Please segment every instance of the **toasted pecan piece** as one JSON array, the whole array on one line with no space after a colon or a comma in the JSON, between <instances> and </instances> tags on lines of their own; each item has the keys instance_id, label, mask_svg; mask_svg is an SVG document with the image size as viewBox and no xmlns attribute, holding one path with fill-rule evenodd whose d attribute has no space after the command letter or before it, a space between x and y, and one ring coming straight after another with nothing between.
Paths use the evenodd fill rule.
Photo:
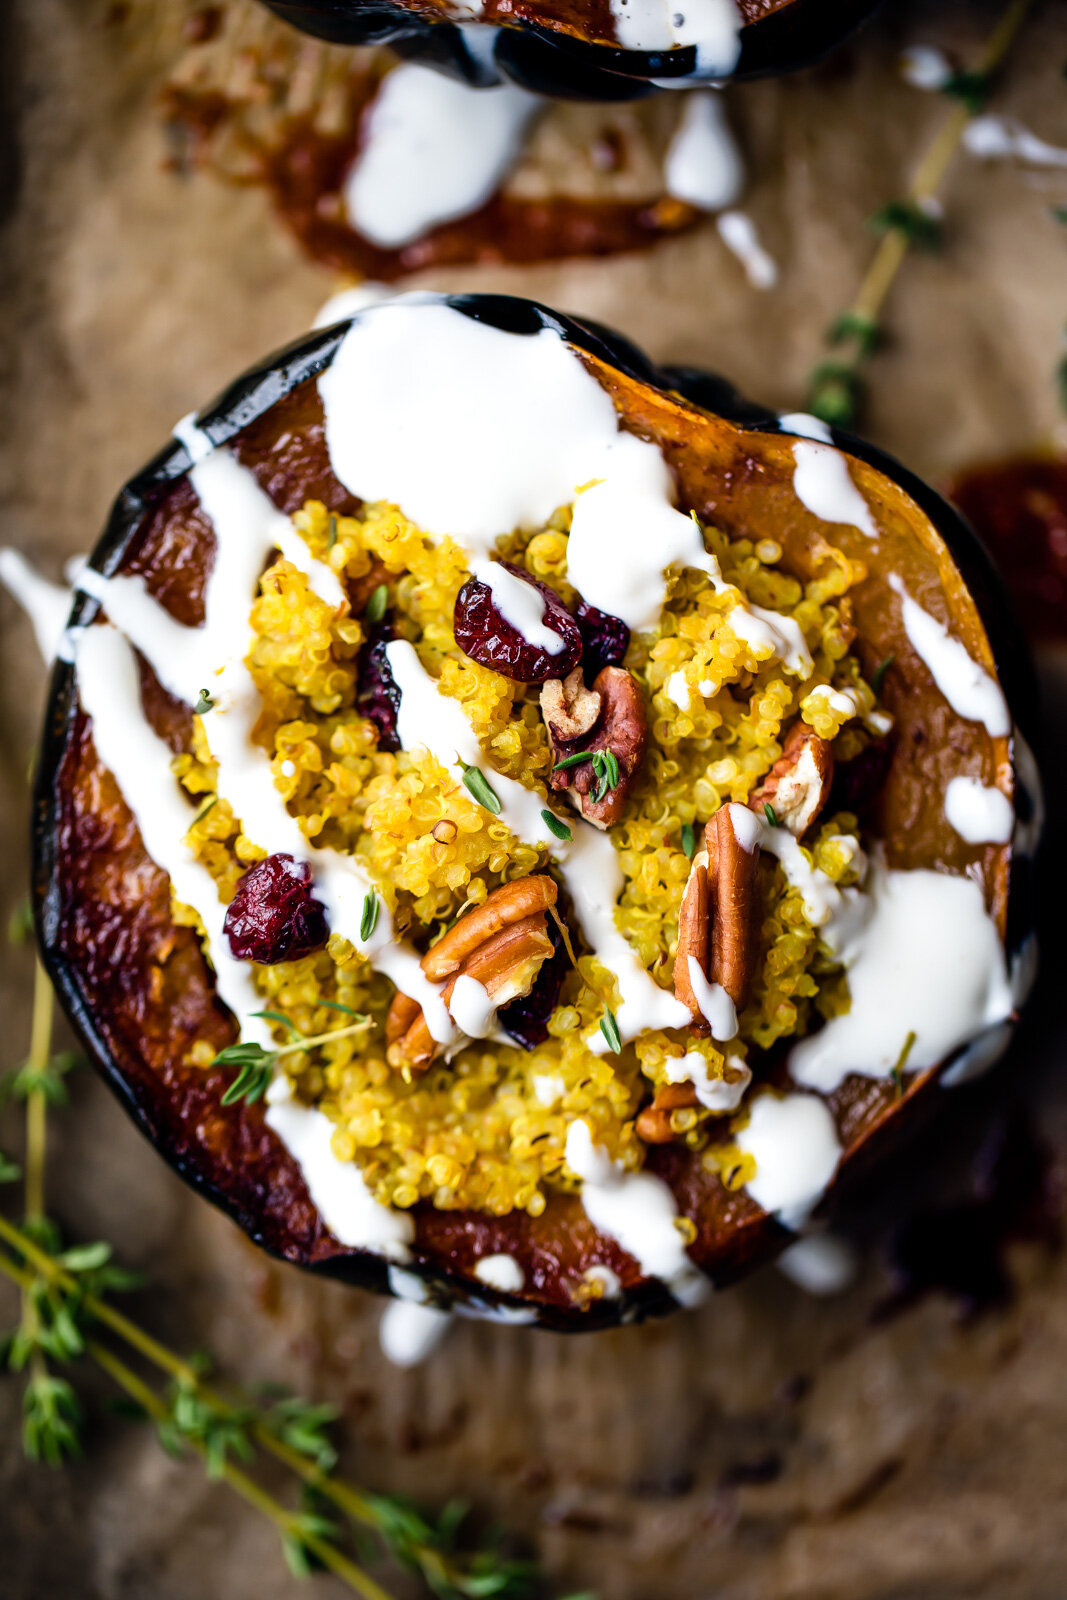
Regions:
<instances>
[{"instance_id":1,"label":"toasted pecan piece","mask_svg":"<svg viewBox=\"0 0 1067 1600\"><path fill-rule=\"evenodd\" d=\"M739 1012L746 1003L755 965L757 929L759 838L749 836L752 820L740 805L729 804L721 807L704 830L709 860L709 880L714 882L711 941L710 979L724 989Z\"/></svg>"},{"instance_id":2,"label":"toasted pecan piece","mask_svg":"<svg viewBox=\"0 0 1067 1600\"><path fill-rule=\"evenodd\" d=\"M548 679L541 688L540 699L542 715L552 740L561 743L577 740L595 726L602 707L602 697L596 690L586 688L579 665L564 679Z\"/></svg>"},{"instance_id":3,"label":"toasted pecan piece","mask_svg":"<svg viewBox=\"0 0 1067 1600\"><path fill-rule=\"evenodd\" d=\"M799 721L792 728L784 743L782 754L764 781L751 795L748 802L751 809L762 815L766 804L771 806L778 824L800 839L812 825L828 800L833 779L834 761L832 746L805 723Z\"/></svg>"},{"instance_id":4,"label":"toasted pecan piece","mask_svg":"<svg viewBox=\"0 0 1067 1600\"><path fill-rule=\"evenodd\" d=\"M458 970L466 958L501 929L556 904L557 886L553 879L544 874L536 874L502 885L492 892L481 905L472 908L422 957L421 965L426 977L432 981L440 981Z\"/></svg>"},{"instance_id":5,"label":"toasted pecan piece","mask_svg":"<svg viewBox=\"0 0 1067 1600\"><path fill-rule=\"evenodd\" d=\"M695 1027L704 1032L707 1027L692 985L688 958L693 955L706 976L710 963L711 893L708 868L709 856L705 848L695 854L683 895L679 916L679 927L673 975L675 996L689 1009Z\"/></svg>"},{"instance_id":6,"label":"toasted pecan piece","mask_svg":"<svg viewBox=\"0 0 1067 1600\"><path fill-rule=\"evenodd\" d=\"M569 740L558 735L541 699L554 759L554 769L550 778L550 788L565 792L577 811L597 828L606 829L619 821L647 749L648 733L644 700L635 678L622 668L607 665L598 673L591 692L601 699L597 718L588 731ZM618 764L618 780L597 799L601 783L592 758L609 751ZM589 761L574 762L573 757L589 755ZM558 762L572 760L572 764L560 769Z\"/></svg>"},{"instance_id":7,"label":"toasted pecan piece","mask_svg":"<svg viewBox=\"0 0 1067 1600\"><path fill-rule=\"evenodd\" d=\"M431 983L451 979L443 994L446 1006L456 978L462 971L484 983L478 969L485 960L496 987L501 987L501 972L493 964L506 958L519 962L524 957L521 939L510 945L501 936L516 928L528 933L531 922L537 922L547 947L537 940L525 954L539 953L527 984L495 1001L497 1006L528 992L541 962L553 953L554 946L545 929L544 913L557 902L557 885L547 875L537 874L500 886L479 906L473 908L422 957L421 968ZM432 1038L418 1002L399 991L394 995L384 1027L391 1060L396 1046L398 1059L410 1066L428 1064L440 1047ZM492 998L496 991L485 984Z\"/></svg>"},{"instance_id":8,"label":"toasted pecan piece","mask_svg":"<svg viewBox=\"0 0 1067 1600\"><path fill-rule=\"evenodd\" d=\"M445 986L442 997L447 1007L457 983L462 976L470 977L484 987L495 1009L529 992L543 962L554 954L554 944L547 931L544 911L540 910L501 929L470 953ZM403 1036L390 1045L388 1056L391 1065L419 1069L429 1065L441 1048L430 1032L424 1015L421 1009Z\"/></svg>"},{"instance_id":9,"label":"toasted pecan piece","mask_svg":"<svg viewBox=\"0 0 1067 1600\"><path fill-rule=\"evenodd\" d=\"M636 1118L635 1128L638 1135L646 1144L663 1144L672 1142L679 1137L672 1128L670 1118L673 1110L695 1108L699 1103L695 1088L689 1081L675 1084L664 1084L657 1089L652 1104L644 1108Z\"/></svg>"}]
</instances>

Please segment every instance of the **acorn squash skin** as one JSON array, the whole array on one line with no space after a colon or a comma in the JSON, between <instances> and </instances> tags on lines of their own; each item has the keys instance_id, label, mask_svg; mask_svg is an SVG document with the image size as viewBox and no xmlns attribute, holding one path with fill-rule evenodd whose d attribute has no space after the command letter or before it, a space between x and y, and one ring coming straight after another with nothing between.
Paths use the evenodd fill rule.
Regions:
<instances>
[{"instance_id":1,"label":"acorn squash skin","mask_svg":"<svg viewBox=\"0 0 1067 1600\"><path fill-rule=\"evenodd\" d=\"M493 53L498 74L536 93L569 99L617 102L641 98L667 83L685 82L695 70L696 56L693 47L657 52L626 50L582 35L580 17L564 30L519 17L500 27ZM330 42L353 45L390 45L399 53L481 88L498 80L490 65L468 49L462 28L447 20L433 20L415 6L355 0L264 0L278 16L303 31ZM817 61L877 9L880 0L788 0L785 4L746 23L741 34L741 54L730 79L741 80L781 74Z\"/></svg>"},{"instance_id":2,"label":"acorn squash skin","mask_svg":"<svg viewBox=\"0 0 1067 1600\"><path fill-rule=\"evenodd\" d=\"M389 1292L388 1265L377 1255L340 1246L312 1206L296 1163L264 1123L262 1105L220 1105L228 1074L181 1067L180 1029L230 1042L233 1019L215 999L211 976L191 930L170 925L167 879L145 856L133 819L97 809L102 779L70 666L59 661L52 676L34 803L33 838L34 901L42 956L62 1002L92 1061L140 1128L187 1183L227 1213L250 1238L277 1258L379 1292ZM677 1306L669 1291L590 1226L576 1197L558 1195L539 1219L415 1209L416 1241L409 1270L424 1279L429 1297L482 1314L512 1316L564 1331L590 1330L665 1313ZM742 452L751 452L778 430L775 415L740 399L724 381L689 369L658 369L626 339L599 326L570 319L532 302L499 296L454 296L447 302L465 314L520 335L551 327L617 380L622 392L671 408L678 429L696 434L712 424ZM1025 735L1035 737L1027 717L1037 706L1026 648L1007 608L1002 584L970 528L943 499L881 451L835 431L833 441L913 500L944 542L984 625L1002 687ZM729 1193L681 1146L650 1147L647 1166L666 1180L699 1232L690 1254L718 1286L729 1283L778 1253L794 1237L741 1192ZM346 322L303 338L239 377L198 419L214 443L239 443L271 424L276 408L303 407L350 325ZM831 1100L846 1149L831 1196L927 1115L941 1098L936 1067L909 1082L903 1095L880 1080L849 1079ZM92 562L105 574L119 570L153 514L179 487L190 463L183 446L172 440L120 493ZM1009 952L1017 951L1033 928L1032 865L1005 850L993 893ZM520 1295L497 1294L472 1276L475 1261L497 1251L515 1255L524 1267L527 1284ZM624 1284L621 1296L579 1309L568 1289L593 1262L612 1266ZM153 940L166 951L169 990L154 1004L148 988ZM344 508L344 491L311 478L294 489L294 506L313 492ZM126 862L139 872L139 901L115 895ZM71 621L86 622L100 609L95 599L79 594ZM159 712L177 728L188 713L172 704ZM309 422L308 460L322 457ZM770 1064L766 1081L784 1081L784 1068Z\"/></svg>"}]
</instances>

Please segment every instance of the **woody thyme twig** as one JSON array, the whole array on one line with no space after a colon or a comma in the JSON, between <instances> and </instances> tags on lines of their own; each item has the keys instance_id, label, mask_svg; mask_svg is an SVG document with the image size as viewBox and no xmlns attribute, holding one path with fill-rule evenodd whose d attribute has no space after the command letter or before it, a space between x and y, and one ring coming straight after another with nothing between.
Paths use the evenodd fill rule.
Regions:
<instances>
[{"instance_id":1,"label":"woody thyme twig","mask_svg":"<svg viewBox=\"0 0 1067 1600\"><path fill-rule=\"evenodd\" d=\"M883 236L853 304L832 322L825 339L835 354L816 365L810 377L809 408L819 418L836 426L849 426L855 421L864 397L862 369L883 340L883 309L899 272L913 247L935 249L941 240L937 197L970 120L983 108L990 89L1033 4L1033 0L1010 0L971 69L950 75L940 91L955 101L925 153L904 198L890 202L870 219L870 226Z\"/></svg>"},{"instance_id":2,"label":"woody thyme twig","mask_svg":"<svg viewBox=\"0 0 1067 1600\"><path fill-rule=\"evenodd\" d=\"M0 1367L28 1373L24 1395L24 1443L28 1456L56 1466L81 1452L82 1405L70 1381L53 1370L87 1357L112 1379L141 1417L154 1421L162 1444L175 1454L191 1449L218 1478L277 1527L290 1568L298 1577L325 1568L365 1600L389 1600L387 1590L343 1546L351 1535L357 1550L369 1534L399 1566L418 1573L432 1593L447 1600L528 1595L538 1578L534 1569L488 1545L466 1551L455 1546L466 1508L453 1504L432 1523L402 1498L374 1495L333 1474L336 1455L327 1434L335 1409L288 1397L270 1402L238 1392L231 1400L206 1380L204 1362L181 1357L112 1304L108 1295L137 1286L139 1280L112 1263L110 1247L102 1242L62 1249L58 1229L46 1216L44 1180L48 1108L66 1102L65 1078L75 1058L51 1052L53 995L41 963L36 964L31 1049L25 1064L3 1080L5 1095L25 1103L24 1220L21 1226L0 1214L0 1273L20 1289L22 1312L18 1326L0 1342ZM303 1507L291 1510L246 1470L260 1454L270 1456L294 1475L306 1498ZM96 1328L113 1337L137 1359L167 1375L170 1389L160 1394L114 1347L89 1330ZM21 1175L18 1165L0 1153L0 1182L13 1183Z\"/></svg>"}]
</instances>

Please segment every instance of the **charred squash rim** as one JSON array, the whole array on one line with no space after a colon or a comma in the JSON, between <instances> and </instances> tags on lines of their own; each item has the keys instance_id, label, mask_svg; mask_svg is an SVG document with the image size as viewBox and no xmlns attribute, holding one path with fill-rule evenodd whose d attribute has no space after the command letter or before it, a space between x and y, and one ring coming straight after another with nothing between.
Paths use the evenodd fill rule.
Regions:
<instances>
[{"instance_id":1,"label":"charred squash rim","mask_svg":"<svg viewBox=\"0 0 1067 1600\"><path fill-rule=\"evenodd\" d=\"M631 100L656 91L656 81L686 80L696 68L695 47L656 52L628 50L597 41L582 32L581 17L541 24L519 16L484 23L501 29L493 55L502 75L535 92L576 99ZM389 44L400 53L482 87L494 81L490 68L470 52L456 23L432 19L416 2L409 6L378 0L264 0L277 15L298 28L330 42L344 44ZM783 5L746 23L741 30L741 54L730 79L740 80L779 74L815 62L875 11L880 0L789 0Z\"/></svg>"},{"instance_id":2,"label":"charred squash rim","mask_svg":"<svg viewBox=\"0 0 1067 1600\"><path fill-rule=\"evenodd\" d=\"M59 996L90 1057L137 1125L188 1184L224 1211L262 1248L312 1271L388 1293L388 1264L380 1256L342 1246L329 1234L311 1203L297 1164L263 1122L261 1106L220 1107L224 1076L172 1066L163 1077L108 1033L109 1013L94 1007L78 964L63 946L71 819L66 783L87 733L72 666L59 662L52 676L34 802L32 887L42 955ZM410 1267L442 1301L526 1313L528 1319L561 1330L593 1329L668 1311L677 1304L662 1283L642 1278L635 1262L590 1226L577 1197L555 1195L540 1219L415 1209L416 1239ZM627 421L664 444L663 433L641 423L640 403L667 416L676 436L667 456L687 450L686 431L727 443L760 434L759 453L746 449L741 472L721 478L725 490L768 471L765 459L791 447L772 413L742 400L724 380L689 368L657 368L628 340L597 324L577 322L530 301L488 295L450 297L447 303L475 319L520 335L552 327L578 349L621 404ZM881 478L881 495L905 511L911 501L922 515L922 537L950 584L970 596L986 636L967 643L997 675L1022 733L1032 740L1036 693L1026 649L989 558L965 520L937 494L883 452L835 429L834 443ZM646 1166L670 1183L681 1211L693 1217L699 1232L691 1257L722 1285L776 1254L793 1236L742 1192L729 1193L680 1147L650 1147ZM231 440L328 367L350 324L346 322L300 339L243 374L200 414L200 425L217 445ZM845 1152L830 1195L932 1109L943 1064L913 1079L902 1096L882 1081L852 1078L830 1099ZM108 575L120 569L148 514L191 465L183 447L172 440L120 493L92 561ZM1018 951L1034 925L1032 863L1001 846L990 899L1009 954ZM526 1269L527 1287L519 1296L496 1293L471 1276L475 1261L497 1251L515 1254ZM593 1262L613 1266L624 1282L621 1296L579 1310L565 1289ZM210 988L209 970L189 930L176 930L186 964ZM88 622L100 607L81 593L71 621ZM208 1124L226 1139L221 1153L208 1149L199 1132ZM1012 739L1000 743L1016 777L1017 761ZM137 908L123 906L129 937ZM220 1021L227 1014L208 995Z\"/></svg>"}]
</instances>

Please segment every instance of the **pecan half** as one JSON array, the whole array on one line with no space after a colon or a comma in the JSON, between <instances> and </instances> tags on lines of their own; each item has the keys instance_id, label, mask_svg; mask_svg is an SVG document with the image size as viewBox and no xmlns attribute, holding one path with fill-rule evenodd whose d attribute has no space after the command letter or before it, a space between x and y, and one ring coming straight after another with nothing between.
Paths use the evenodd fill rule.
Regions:
<instances>
[{"instance_id":1,"label":"pecan half","mask_svg":"<svg viewBox=\"0 0 1067 1600\"><path fill-rule=\"evenodd\" d=\"M746 1002L755 964L757 927L759 842L744 831L745 811L744 807L728 804L720 809L707 825L705 836L709 859L709 876L714 882L710 977L712 982L720 984L740 1012Z\"/></svg>"},{"instance_id":2,"label":"pecan half","mask_svg":"<svg viewBox=\"0 0 1067 1600\"><path fill-rule=\"evenodd\" d=\"M706 825L703 850L696 852L679 913L679 932L674 969L675 996L689 1009L695 1031L707 1033L710 1028L693 983L692 957L706 981L720 985L739 1012L746 1002L754 968L757 948L758 868L759 848L754 821L741 806L724 805Z\"/></svg>"},{"instance_id":3,"label":"pecan half","mask_svg":"<svg viewBox=\"0 0 1067 1600\"><path fill-rule=\"evenodd\" d=\"M601 700L595 720L580 736L561 737L554 727L551 714L542 706L554 759L550 787L566 793L576 810L592 824L604 830L619 821L647 748L648 736L644 701L635 679L621 667L607 666L598 673L591 692ZM606 763L606 757L614 758L618 773ZM579 718L589 715L584 703ZM571 696L571 706L577 707L577 695Z\"/></svg>"},{"instance_id":4,"label":"pecan half","mask_svg":"<svg viewBox=\"0 0 1067 1600\"><path fill-rule=\"evenodd\" d=\"M749 808L762 815L767 804L771 806L778 823L799 839L810 828L826 804L833 780L834 760L831 744L817 735L806 723L797 722L785 740L782 754L764 781L749 797Z\"/></svg>"},{"instance_id":5,"label":"pecan half","mask_svg":"<svg viewBox=\"0 0 1067 1600\"><path fill-rule=\"evenodd\" d=\"M707 975L710 963L711 899L708 871L709 859L707 849L703 848L695 854L683 895L679 916L679 927L673 976L675 996L689 1009L694 1025L702 1031L708 1029L690 978L689 957L695 957L702 972Z\"/></svg>"},{"instance_id":6,"label":"pecan half","mask_svg":"<svg viewBox=\"0 0 1067 1600\"><path fill-rule=\"evenodd\" d=\"M424 955L420 963L425 974L433 982L447 981L442 995L446 1008L459 977L466 975L484 986L495 1010L530 991L543 962L554 954L554 944L546 929L545 911L556 902L557 889L553 880L544 875L535 875L497 888L481 906L472 909ZM387 1058L392 1066L414 1070L424 1070L443 1047L433 1038L418 1002L397 991L386 1019Z\"/></svg>"}]
</instances>

